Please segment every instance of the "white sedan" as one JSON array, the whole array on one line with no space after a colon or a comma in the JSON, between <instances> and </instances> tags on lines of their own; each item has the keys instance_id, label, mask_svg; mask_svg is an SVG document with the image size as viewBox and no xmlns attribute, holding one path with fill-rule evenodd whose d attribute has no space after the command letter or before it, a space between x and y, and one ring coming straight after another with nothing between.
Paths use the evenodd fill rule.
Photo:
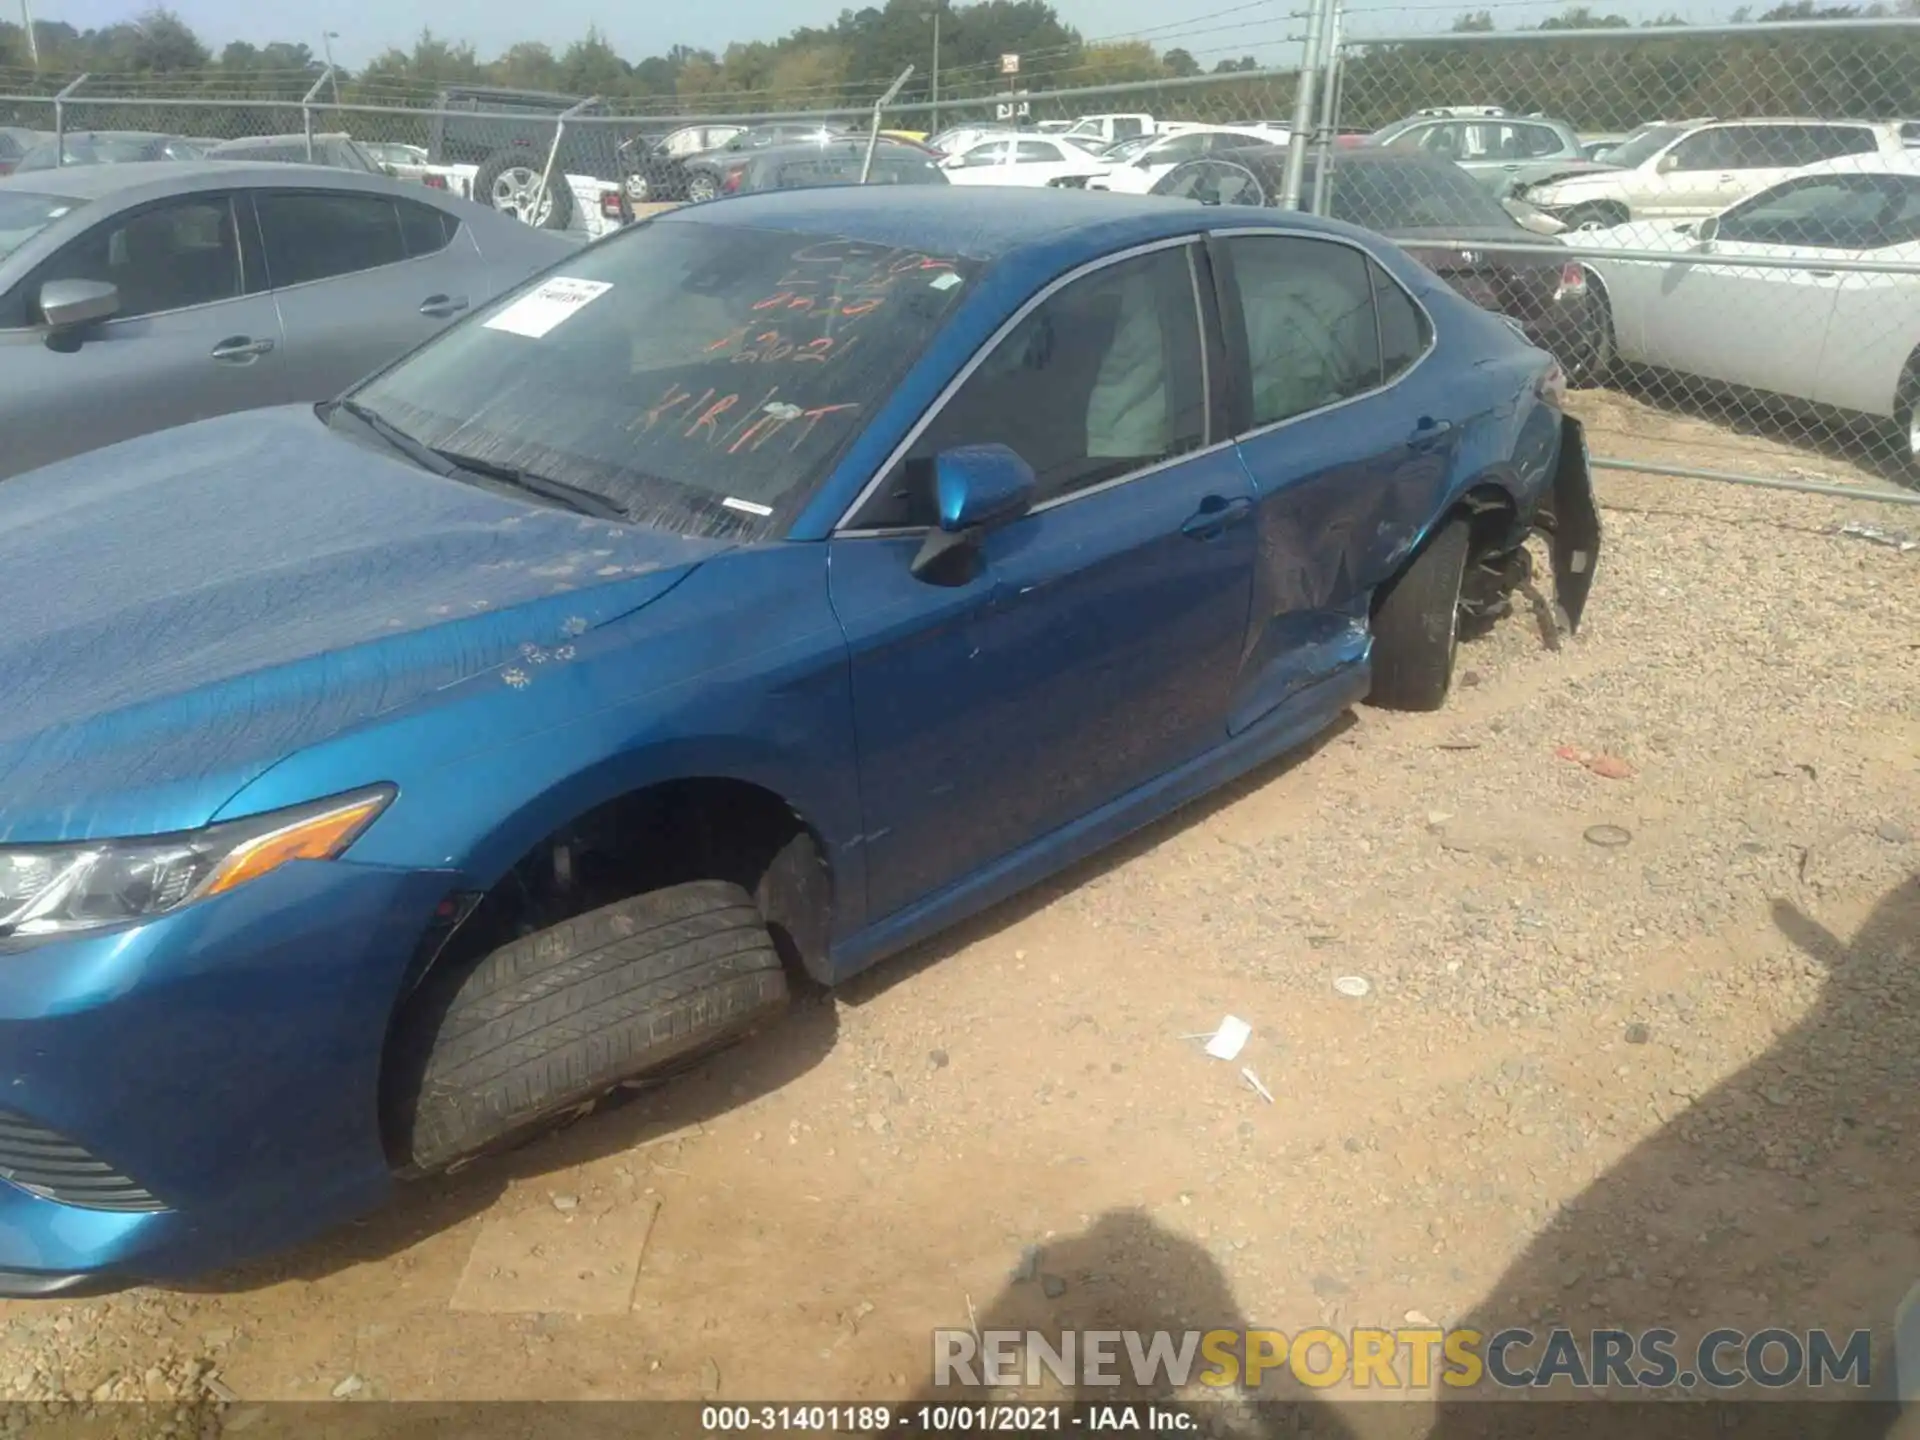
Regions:
<instances>
[{"instance_id":1,"label":"white sedan","mask_svg":"<svg viewBox=\"0 0 1920 1440\"><path fill-rule=\"evenodd\" d=\"M1243 149L1254 144L1287 144L1288 131L1269 128L1218 126L1193 126L1171 134L1138 137L1104 153L1102 160L1111 167L1106 174L1088 180L1085 188L1129 194L1149 194L1154 184L1177 165L1223 150Z\"/></svg>"},{"instance_id":2,"label":"white sedan","mask_svg":"<svg viewBox=\"0 0 1920 1440\"><path fill-rule=\"evenodd\" d=\"M1905 436L1909 463L1920 468L1920 156L1881 154L1815 164L1702 222L1636 222L1572 236L1579 248L1659 251L1672 261L1583 257L1610 320L1615 357L1793 400L1896 421ZM1828 267L1848 259L1910 264L1917 273L1869 273ZM1698 263L1700 255L1798 261L1790 267Z\"/></svg>"},{"instance_id":3,"label":"white sedan","mask_svg":"<svg viewBox=\"0 0 1920 1440\"><path fill-rule=\"evenodd\" d=\"M996 137L977 144L940 163L950 183L957 185L992 185L1045 186L1057 183L1079 185L1107 172L1107 162L1064 138L1021 135Z\"/></svg>"}]
</instances>

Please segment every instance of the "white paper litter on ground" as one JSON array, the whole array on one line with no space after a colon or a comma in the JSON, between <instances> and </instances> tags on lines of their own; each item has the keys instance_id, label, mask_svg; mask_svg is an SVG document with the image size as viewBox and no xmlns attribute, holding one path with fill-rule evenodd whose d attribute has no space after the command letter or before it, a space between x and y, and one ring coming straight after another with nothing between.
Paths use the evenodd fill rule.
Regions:
<instances>
[{"instance_id":1,"label":"white paper litter on ground","mask_svg":"<svg viewBox=\"0 0 1920 1440\"><path fill-rule=\"evenodd\" d=\"M1207 1055L1223 1060L1230 1061L1237 1058L1251 1034L1251 1025L1237 1017L1228 1014L1223 1020L1205 1048Z\"/></svg>"},{"instance_id":2,"label":"white paper litter on ground","mask_svg":"<svg viewBox=\"0 0 1920 1440\"><path fill-rule=\"evenodd\" d=\"M1362 998L1370 992L1370 983L1362 976L1343 976L1334 979L1333 986L1337 993L1350 998Z\"/></svg>"},{"instance_id":3,"label":"white paper litter on ground","mask_svg":"<svg viewBox=\"0 0 1920 1440\"><path fill-rule=\"evenodd\" d=\"M1274 1096L1260 1080L1251 1069L1242 1067L1241 1075L1268 1104L1275 1103Z\"/></svg>"}]
</instances>

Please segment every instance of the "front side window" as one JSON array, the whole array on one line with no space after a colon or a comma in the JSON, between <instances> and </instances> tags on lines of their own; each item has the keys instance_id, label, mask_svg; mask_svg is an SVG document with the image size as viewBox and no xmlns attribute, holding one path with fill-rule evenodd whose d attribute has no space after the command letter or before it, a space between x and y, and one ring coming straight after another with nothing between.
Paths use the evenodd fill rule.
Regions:
<instances>
[{"instance_id":1,"label":"front side window","mask_svg":"<svg viewBox=\"0 0 1920 1440\"><path fill-rule=\"evenodd\" d=\"M1722 127L1698 131L1678 143L1672 151L1675 171L1688 172L1742 168L1743 154L1751 149L1742 143L1742 137L1734 128Z\"/></svg>"},{"instance_id":2,"label":"front side window","mask_svg":"<svg viewBox=\"0 0 1920 1440\"><path fill-rule=\"evenodd\" d=\"M1023 140L1018 142L1015 155L1015 163L1059 163L1064 157L1057 146L1045 141Z\"/></svg>"},{"instance_id":3,"label":"front side window","mask_svg":"<svg viewBox=\"0 0 1920 1440\"><path fill-rule=\"evenodd\" d=\"M356 391L352 398L428 446L566 482L604 496L635 520L680 532L731 537L771 535L804 504L965 296L980 268L974 261L816 234L674 220L634 228L569 260L563 270L494 303Z\"/></svg>"},{"instance_id":4,"label":"front side window","mask_svg":"<svg viewBox=\"0 0 1920 1440\"><path fill-rule=\"evenodd\" d=\"M1334 242L1283 236L1238 236L1225 242L1241 302L1252 394L1252 422L1257 426L1279 422L1372 390L1381 384L1382 363L1368 259L1360 250Z\"/></svg>"},{"instance_id":5,"label":"front side window","mask_svg":"<svg viewBox=\"0 0 1920 1440\"><path fill-rule=\"evenodd\" d=\"M1006 444L1033 467L1038 484L1036 504L1060 499L1204 445L1206 405L1193 277L1185 247L1173 247L1112 264L1072 282L1043 302L1000 341L941 410L854 523L860 529L932 523L932 460L941 452L960 445Z\"/></svg>"},{"instance_id":6,"label":"front side window","mask_svg":"<svg viewBox=\"0 0 1920 1440\"><path fill-rule=\"evenodd\" d=\"M1831 175L1796 179L1771 188L1720 217L1718 237L1734 242L1817 248L1868 249L1891 243L1913 233L1916 182L1905 177L1882 175Z\"/></svg>"},{"instance_id":7,"label":"front side window","mask_svg":"<svg viewBox=\"0 0 1920 1440\"><path fill-rule=\"evenodd\" d=\"M974 167L996 165L1005 162L1009 145L1004 140L983 143L968 150L962 155L961 164L966 167Z\"/></svg>"},{"instance_id":8,"label":"front side window","mask_svg":"<svg viewBox=\"0 0 1920 1440\"><path fill-rule=\"evenodd\" d=\"M264 243L268 280L277 289L395 264L407 257L395 201L383 196L312 192L260 192L256 201Z\"/></svg>"},{"instance_id":9,"label":"front side window","mask_svg":"<svg viewBox=\"0 0 1920 1440\"><path fill-rule=\"evenodd\" d=\"M193 307L232 298L242 293L241 261L231 203L227 197L200 197L157 205L128 216L104 221L71 243L44 265L31 282L34 289L54 279L83 279L110 283L118 287L121 303L117 318L130 318Z\"/></svg>"},{"instance_id":10,"label":"front side window","mask_svg":"<svg viewBox=\"0 0 1920 1440\"><path fill-rule=\"evenodd\" d=\"M1678 126L1651 125L1636 130L1620 143L1606 149L1606 163L1624 168L1636 168L1660 152L1685 132Z\"/></svg>"}]
</instances>

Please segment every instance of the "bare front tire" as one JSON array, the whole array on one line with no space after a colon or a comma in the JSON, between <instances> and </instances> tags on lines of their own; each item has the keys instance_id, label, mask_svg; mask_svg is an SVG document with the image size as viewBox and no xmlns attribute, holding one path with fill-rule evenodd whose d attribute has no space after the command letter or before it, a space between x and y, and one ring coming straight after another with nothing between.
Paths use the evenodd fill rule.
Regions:
<instances>
[{"instance_id":1,"label":"bare front tire","mask_svg":"<svg viewBox=\"0 0 1920 1440\"><path fill-rule=\"evenodd\" d=\"M727 1044L786 1007L787 979L759 910L746 891L731 883L697 880L634 896L515 940L471 965L431 975L397 1020L390 1056L386 1125L390 1152L409 1170L425 1173L512 1143L555 1123L623 1082Z\"/></svg>"},{"instance_id":2,"label":"bare front tire","mask_svg":"<svg viewBox=\"0 0 1920 1440\"><path fill-rule=\"evenodd\" d=\"M488 157L478 168L472 183L472 197L481 204L510 215L536 228L564 231L573 223L573 194L563 175L556 173L543 191L541 183L545 157L504 150Z\"/></svg>"}]
</instances>

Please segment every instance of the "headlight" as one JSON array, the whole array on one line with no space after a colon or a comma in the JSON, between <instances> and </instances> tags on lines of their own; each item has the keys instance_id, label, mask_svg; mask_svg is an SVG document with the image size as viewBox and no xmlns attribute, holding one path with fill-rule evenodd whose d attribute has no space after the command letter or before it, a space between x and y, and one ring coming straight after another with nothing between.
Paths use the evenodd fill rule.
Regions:
<instances>
[{"instance_id":1,"label":"headlight","mask_svg":"<svg viewBox=\"0 0 1920 1440\"><path fill-rule=\"evenodd\" d=\"M293 860L331 860L344 852L391 801L393 788L381 787L302 806L173 835L52 845L0 846L0 938L72 934L151 918L251 881Z\"/></svg>"}]
</instances>

